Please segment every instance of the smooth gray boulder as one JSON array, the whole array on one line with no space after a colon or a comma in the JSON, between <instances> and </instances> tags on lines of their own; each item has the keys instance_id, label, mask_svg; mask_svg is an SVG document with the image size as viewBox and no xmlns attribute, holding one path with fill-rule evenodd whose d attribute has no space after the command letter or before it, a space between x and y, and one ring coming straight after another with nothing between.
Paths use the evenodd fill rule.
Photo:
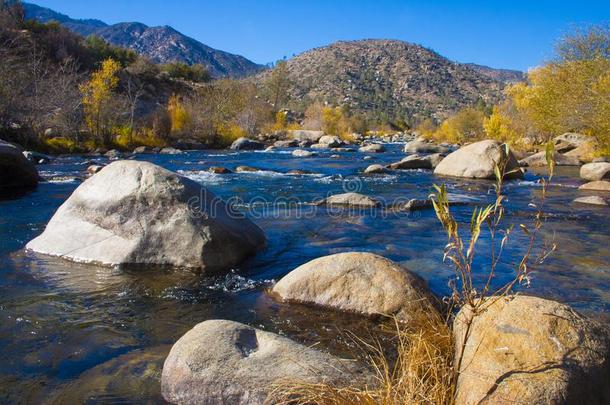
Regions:
<instances>
[{"instance_id":1,"label":"smooth gray boulder","mask_svg":"<svg viewBox=\"0 0 610 405\"><path fill-rule=\"evenodd\" d=\"M328 206L365 207L363 208L372 207L378 207L382 204L380 202L368 196L353 192L347 192L349 193L337 194L328 197L321 203Z\"/></svg>"},{"instance_id":2,"label":"smooth gray boulder","mask_svg":"<svg viewBox=\"0 0 610 405\"><path fill-rule=\"evenodd\" d=\"M434 153L436 154L424 155L416 154L410 155L404 158L400 161L395 163L390 164L388 167L394 170L421 169L434 169L441 162L444 157L445 156L439 153Z\"/></svg>"},{"instance_id":3,"label":"smooth gray boulder","mask_svg":"<svg viewBox=\"0 0 610 405\"><path fill-rule=\"evenodd\" d=\"M507 159L505 170L505 179L523 178L523 172L519 169L519 165L513 154L509 150L509 156L505 156L505 152L504 145L497 141L493 140L484 140L463 147L445 157L437 166L434 171L435 175L458 177L482 179L495 179L495 174L494 167L503 159Z\"/></svg>"},{"instance_id":4,"label":"smooth gray boulder","mask_svg":"<svg viewBox=\"0 0 610 405\"><path fill-rule=\"evenodd\" d=\"M582 166L580 170L580 177L587 180L593 181L610 179L610 163L604 162L600 162L596 163L589 163Z\"/></svg>"},{"instance_id":5,"label":"smooth gray boulder","mask_svg":"<svg viewBox=\"0 0 610 405\"><path fill-rule=\"evenodd\" d=\"M449 148L444 146L436 145L432 143L419 140L413 140L413 141L406 143L404 147L404 152L412 154L419 153L445 153L449 152Z\"/></svg>"},{"instance_id":6,"label":"smooth gray boulder","mask_svg":"<svg viewBox=\"0 0 610 405\"><path fill-rule=\"evenodd\" d=\"M608 199L601 196L587 196L585 197L581 197L574 199L574 203L586 204L604 206L608 206Z\"/></svg>"},{"instance_id":7,"label":"smooth gray boulder","mask_svg":"<svg viewBox=\"0 0 610 405\"><path fill-rule=\"evenodd\" d=\"M297 140L291 139L293 140L279 140L275 142L273 146L277 147L278 148L282 148L297 147L299 143Z\"/></svg>"},{"instance_id":8,"label":"smooth gray boulder","mask_svg":"<svg viewBox=\"0 0 610 405\"><path fill-rule=\"evenodd\" d=\"M407 321L415 310L424 308L424 304L430 304L431 295L425 282L416 274L381 256L365 252L347 252L317 258L298 267L282 278L273 288L272 292L283 301L313 304L345 311L369 315L395 315L399 320Z\"/></svg>"},{"instance_id":9,"label":"smooth gray boulder","mask_svg":"<svg viewBox=\"0 0 610 405\"><path fill-rule=\"evenodd\" d=\"M369 166L364 170L365 175L366 174L382 174L387 172L387 169L383 166L379 164L374 164Z\"/></svg>"},{"instance_id":10,"label":"smooth gray boulder","mask_svg":"<svg viewBox=\"0 0 610 405\"><path fill-rule=\"evenodd\" d=\"M173 346L164 363L161 380L161 389L163 397L172 404L226 405L255 405L267 403L267 397L274 384L284 381L297 381L305 383L324 383L339 384L353 382L364 376L353 361L343 360L326 353L302 345L282 336L228 320L209 320L198 324L179 339Z\"/></svg>"},{"instance_id":11,"label":"smooth gray boulder","mask_svg":"<svg viewBox=\"0 0 610 405\"><path fill-rule=\"evenodd\" d=\"M600 180L596 181L592 181L584 184L579 187L580 190L604 191L609 191L610 193L610 181L604 180Z\"/></svg>"},{"instance_id":12,"label":"smooth gray boulder","mask_svg":"<svg viewBox=\"0 0 610 405\"><path fill-rule=\"evenodd\" d=\"M370 144L361 147L357 150L360 152L367 153L380 153L385 152L385 148L383 145L379 144Z\"/></svg>"},{"instance_id":13,"label":"smooth gray boulder","mask_svg":"<svg viewBox=\"0 0 610 405\"><path fill-rule=\"evenodd\" d=\"M162 148L160 151L161 154L168 154L173 155L180 154L184 153L180 150L172 147L164 147L166 148Z\"/></svg>"},{"instance_id":14,"label":"smooth gray boulder","mask_svg":"<svg viewBox=\"0 0 610 405\"><path fill-rule=\"evenodd\" d=\"M235 150L261 150L265 148L264 144L260 142L243 137L241 137L234 141L230 147L230 149Z\"/></svg>"},{"instance_id":15,"label":"smooth gray boulder","mask_svg":"<svg viewBox=\"0 0 610 405\"><path fill-rule=\"evenodd\" d=\"M20 148L6 141L0 140L0 191L19 189L31 189L36 187L39 180L39 176L34 164L25 157Z\"/></svg>"},{"instance_id":16,"label":"smooth gray boulder","mask_svg":"<svg viewBox=\"0 0 610 405\"><path fill-rule=\"evenodd\" d=\"M345 143L341 139L340 137L331 135L324 135L319 139L318 143L320 144L324 144L331 148L339 147L343 145Z\"/></svg>"},{"instance_id":17,"label":"smooth gray boulder","mask_svg":"<svg viewBox=\"0 0 610 405\"><path fill-rule=\"evenodd\" d=\"M147 265L171 266L197 269L209 274L227 270L265 245L265 237L262 230L242 215L229 207L211 192L195 182L151 163L128 160L111 163L79 186L53 216L42 234L27 244L26 249L79 262L89 262L98 264L140 268Z\"/></svg>"},{"instance_id":18,"label":"smooth gray boulder","mask_svg":"<svg viewBox=\"0 0 610 405\"><path fill-rule=\"evenodd\" d=\"M315 153L310 151L298 149L292 152L292 155L295 157L312 157L318 155Z\"/></svg>"}]
</instances>

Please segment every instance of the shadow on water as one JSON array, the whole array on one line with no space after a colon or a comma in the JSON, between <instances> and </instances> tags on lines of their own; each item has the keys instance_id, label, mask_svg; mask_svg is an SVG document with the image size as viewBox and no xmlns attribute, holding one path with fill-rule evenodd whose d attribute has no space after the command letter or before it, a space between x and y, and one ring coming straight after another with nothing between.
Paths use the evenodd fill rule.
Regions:
<instances>
[{"instance_id":1,"label":"shadow on water","mask_svg":"<svg viewBox=\"0 0 610 405\"><path fill-rule=\"evenodd\" d=\"M399 262L424 277L437 295L446 294L450 269L441 262L446 237L432 211L424 210L405 215L389 215L381 208L363 213L338 213L321 208L306 216L301 211L312 201L356 187L356 191L388 201L398 198L425 198L431 192L432 184L442 181L429 172L413 170L374 176L361 176L362 170L371 163L387 164L403 157L397 144L387 151L363 162L361 153L340 153L341 159L329 159L330 152L322 151L317 158L298 159L285 152L191 152L180 155L137 155L201 182L224 199L239 196L245 209L253 209L255 199L297 198L303 204L291 209L272 205L251 212L268 237L268 247L225 275L210 277L183 271L150 269L123 271L67 262L59 259L23 252L23 246L42 231L51 215L81 182L70 178L82 176L90 158L62 157L39 168L48 181L18 199L0 201L0 358L0 402L103 403L160 403L159 378L163 361L172 343L196 324L208 319L231 319L291 337L296 340L346 357L359 354L348 332L366 336L378 333L379 323L366 318L300 305L290 305L274 301L266 292L274 282L299 265L319 256L346 251L369 251ZM581 182L573 168L559 168L555 186L551 187L544 236L555 239L560 248L535 275L530 293L563 301L598 319L606 317L610 308L610 254L608 243L610 220L605 209L572 205L572 200L583 193L576 188ZM540 193L536 172L529 172L524 180L507 184L508 222L516 224L532 219L533 211L527 204ZM454 198L478 204L491 202L491 182L448 180L449 190ZM525 245L524 237L515 233L498 272L498 284L507 279ZM208 166L223 166L232 170L242 164L274 171L220 175L207 173ZM466 227L473 206L455 206L457 219ZM484 269L487 263L481 255L475 263L477 269ZM306 170L312 174L286 175L293 169ZM484 252L490 241L482 238L480 252ZM108 161L96 158L96 164Z\"/></svg>"}]
</instances>

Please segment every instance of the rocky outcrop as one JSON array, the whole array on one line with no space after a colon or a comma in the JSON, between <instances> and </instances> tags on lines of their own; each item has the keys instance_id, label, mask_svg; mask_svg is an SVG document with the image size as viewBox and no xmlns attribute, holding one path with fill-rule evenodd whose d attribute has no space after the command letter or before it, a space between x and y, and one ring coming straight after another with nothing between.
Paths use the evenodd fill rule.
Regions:
<instances>
[{"instance_id":1,"label":"rocky outcrop","mask_svg":"<svg viewBox=\"0 0 610 405\"><path fill-rule=\"evenodd\" d=\"M434 169L441 162L445 155L438 153L427 155L412 154L404 158L399 162L393 163L388 166L388 167L394 170L421 169Z\"/></svg>"},{"instance_id":2,"label":"rocky outcrop","mask_svg":"<svg viewBox=\"0 0 610 405\"><path fill-rule=\"evenodd\" d=\"M330 206L335 206L371 208L378 207L381 205L380 202L368 196L353 192L347 192L349 193L338 194L327 197L322 203L323 205Z\"/></svg>"},{"instance_id":3,"label":"rocky outcrop","mask_svg":"<svg viewBox=\"0 0 610 405\"><path fill-rule=\"evenodd\" d=\"M547 166L546 157L546 152L542 151L534 154L526 158L519 161L519 166L538 167L542 167ZM556 166L579 166L581 163L579 159L574 157L567 156L561 153L555 152L553 156Z\"/></svg>"},{"instance_id":4,"label":"rocky outcrop","mask_svg":"<svg viewBox=\"0 0 610 405\"><path fill-rule=\"evenodd\" d=\"M227 270L265 245L265 238L262 230L239 213L227 206L211 192L195 182L148 162L126 160L112 163L80 185L53 216L42 234L27 244L27 249L76 261L139 268L146 265L174 266L197 269L210 273Z\"/></svg>"},{"instance_id":5,"label":"rocky outcrop","mask_svg":"<svg viewBox=\"0 0 610 405\"><path fill-rule=\"evenodd\" d=\"M432 143L419 140L414 140L404 145L404 152L409 154L434 153L445 153L449 152L449 148L444 146L436 145Z\"/></svg>"},{"instance_id":6,"label":"rocky outcrop","mask_svg":"<svg viewBox=\"0 0 610 405\"><path fill-rule=\"evenodd\" d=\"M23 154L20 148L10 143L0 140L0 193L7 191L21 189L28 190L36 187L38 183L39 179L38 173L33 163L28 160Z\"/></svg>"},{"instance_id":7,"label":"rocky outcrop","mask_svg":"<svg viewBox=\"0 0 610 405\"><path fill-rule=\"evenodd\" d=\"M245 405L264 404L273 385L283 381L296 381L306 383L324 383L339 384L357 380L364 375L356 369L354 362L344 360L294 342L287 338L242 324L225 320L208 320L197 325L180 338L173 346L164 364L161 380L161 388L164 398L171 403L182 404L222 405L226 404Z\"/></svg>"},{"instance_id":8,"label":"rocky outcrop","mask_svg":"<svg viewBox=\"0 0 610 405\"><path fill-rule=\"evenodd\" d=\"M367 153L380 153L385 152L385 148L383 145L379 144L370 144L361 147L357 150L360 152Z\"/></svg>"},{"instance_id":9,"label":"rocky outcrop","mask_svg":"<svg viewBox=\"0 0 610 405\"><path fill-rule=\"evenodd\" d=\"M610 181L600 180L596 181L592 181L587 183L580 186L579 189L583 190L602 191L609 191L610 193Z\"/></svg>"},{"instance_id":10,"label":"rocky outcrop","mask_svg":"<svg viewBox=\"0 0 610 405\"><path fill-rule=\"evenodd\" d=\"M518 296L496 301L474 319L465 348L461 371L458 381L456 404L463 404L606 404L610 402L610 357L610 342L607 329L581 316L565 305L549 300L526 296ZM469 310L462 309L454 322L454 334L457 348L461 348Z\"/></svg>"},{"instance_id":11,"label":"rocky outcrop","mask_svg":"<svg viewBox=\"0 0 610 405\"><path fill-rule=\"evenodd\" d=\"M401 320L409 320L412 312L429 302L431 296L424 281L420 277L386 258L374 254L361 252L351 252L331 255L315 259L300 266L283 277L273 288L272 292L284 301L305 303L368 315L394 315Z\"/></svg>"},{"instance_id":12,"label":"rocky outcrop","mask_svg":"<svg viewBox=\"0 0 610 405\"><path fill-rule=\"evenodd\" d=\"M518 163L511 151L506 157L504 146L498 142L493 140L484 140L463 147L453 152L446 157L439 163L434 172L436 175L483 179L495 179L495 166L499 164L503 159L507 159L505 170L505 179L523 178L523 173L519 168Z\"/></svg>"},{"instance_id":13,"label":"rocky outcrop","mask_svg":"<svg viewBox=\"0 0 610 405\"><path fill-rule=\"evenodd\" d=\"M230 149L235 150L261 150L265 148L264 144L260 142L243 137L241 137L234 141L230 147Z\"/></svg>"},{"instance_id":14,"label":"rocky outcrop","mask_svg":"<svg viewBox=\"0 0 610 405\"><path fill-rule=\"evenodd\" d=\"M580 177L587 180L594 181L601 180L610 179L610 163L604 162L600 162L598 163L589 163L582 166L580 170Z\"/></svg>"}]
</instances>

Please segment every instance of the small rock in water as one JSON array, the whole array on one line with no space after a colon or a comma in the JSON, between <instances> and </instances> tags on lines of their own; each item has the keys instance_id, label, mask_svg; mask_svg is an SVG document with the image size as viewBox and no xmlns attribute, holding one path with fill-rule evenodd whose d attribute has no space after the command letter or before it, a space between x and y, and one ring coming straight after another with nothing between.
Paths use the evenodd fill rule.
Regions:
<instances>
[{"instance_id":1,"label":"small rock in water","mask_svg":"<svg viewBox=\"0 0 610 405\"><path fill-rule=\"evenodd\" d=\"M133 153L138 154L154 153L154 149L152 147L146 146L138 146L140 147L136 147L133 151Z\"/></svg>"},{"instance_id":2,"label":"small rock in water","mask_svg":"<svg viewBox=\"0 0 610 405\"><path fill-rule=\"evenodd\" d=\"M367 153L380 153L385 152L385 148L383 145L379 144L370 144L361 147L357 150L360 152Z\"/></svg>"},{"instance_id":3,"label":"small rock in water","mask_svg":"<svg viewBox=\"0 0 610 405\"><path fill-rule=\"evenodd\" d=\"M248 166L238 166L235 170L235 172L239 173L242 172L254 172L263 171L262 169Z\"/></svg>"},{"instance_id":4,"label":"small rock in water","mask_svg":"<svg viewBox=\"0 0 610 405\"><path fill-rule=\"evenodd\" d=\"M274 146L277 148L282 148L297 147L299 143L298 141L293 139L294 140L279 140L274 143Z\"/></svg>"},{"instance_id":5,"label":"small rock in water","mask_svg":"<svg viewBox=\"0 0 610 405\"><path fill-rule=\"evenodd\" d=\"M217 174L228 174L232 173L232 171L224 167L214 166L213 166L208 169L209 172Z\"/></svg>"},{"instance_id":6,"label":"small rock in water","mask_svg":"<svg viewBox=\"0 0 610 405\"><path fill-rule=\"evenodd\" d=\"M417 153L445 153L449 152L449 148L444 146L436 145L432 143L424 141L419 140L415 140L405 144L404 148L404 152L412 154Z\"/></svg>"},{"instance_id":7,"label":"small rock in water","mask_svg":"<svg viewBox=\"0 0 610 405\"><path fill-rule=\"evenodd\" d=\"M229 149L236 150L260 150L265 148L264 144L260 142L243 137L241 137L232 143Z\"/></svg>"},{"instance_id":8,"label":"small rock in water","mask_svg":"<svg viewBox=\"0 0 610 405\"><path fill-rule=\"evenodd\" d=\"M309 157L316 156L316 153L313 152L300 149L298 149L292 152L292 154L293 156L298 157Z\"/></svg>"},{"instance_id":9,"label":"small rock in water","mask_svg":"<svg viewBox=\"0 0 610 405\"><path fill-rule=\"evenodd\" d=\"M410 155L404 158L399 162L393 163L389 165L390 168L395 170L418 169L434 169L440 162L444 157L444 155L437 153L424 156L417 154Z\"/></svg>"},{"instance_id":10,"label":"small rock in water","mask_svg":"<svg viewBox=\"0 0 610 405\"><path fill-rule=\"evenodd\" d=\"M380 202L372 198L362 194L352 192L334 195L333 195L325 199L322 203L328 206L338 206L361 207L377 207L381 205Z\"/></svg>"},{"instance_id":11,"label":"small rock in water","mask_svg":"<svg viewBox=\"0 0 610 405\"><path fill-rule=\"evenodd\" d=\"M374 164L369 166L364 170L365 175L366 174L382 174L387 172L387 169L383 166L379 164Z\"/></svg>"},{"instance_id":12,"label":"small rock in water","mask_svg":"<svg viewBox=\"0 0 610 405\"><path fill-rule=\"evenodd\" d=\"M312 174L312 172L305 170L298 169L294 169L289 171L288 170L287 174L296 175L303 175Z\"/></svg>"},{"instance_id":13,"label":"small rock in water","mask_svg":"<svg viewBox=\"0 0 610 405\"><path fill-rule=\"evenodd\" d=\"M112 149L110 150L104 154L107 158L112 159L114 159L122 157L123 155L121 152L115 149Z\"/></svg>"},{"instance_id":14,"label":"small rock in water","mask_svg":"<svg viewBox=\"0 0 610 405\"><path fill-rule=\"evenodd\" d=\"M161 154L170 154L172 155L176 154L180 154L184 153L182 151L175 148L169 147L164 147L166 148L162 148L160 151Z\"/></svg>"},{"instance_id":15,"label":"small rock in water","mask_svg":"<svg viewBox=\"0 0 610 405\"><path fill-rule=\"evenodd\" d=\"M583 165L580 170L580 177L584 179L594 181L599 180L610 179L610 163L604 162L600 162L598 163L591 163Z\"/></svg>"},{"instance_id":16,"label":"small rock in water","mask_svg":"<svg viewBox=\"0 0 610 405\"><path fill-rule=\"evenodd\" d=\"M97 173L103 169L105 167L102 165L91 165L87 167L86 172L90 175L96 174Z\"/></svg>"},{"instance_id":17,"label":"small rock in water","mask_svg":"<svg viewBox=\"0 0 610 405\"><path fill-rule=\"evenodd\" d=\"M580 186L579 189L584 190L605 191L610 191L610 181L600 180L596 181L592 181L587 183Z\"/></svg>"},{"instance_id":18,"label":"small rock in water","mask_svg":"<svg viewBox=\"0 0 610 405\"><path fill-rule=\"evenodd\" d=\"M608 206L608 201L606 198L599 196L587 196L585 197L580 197L575 199L574 202L576 203L587 204L604 206Z\"/></svg>"},{"instance_id":19,"label":"small rock in water","mask_svg":"<svg viewBox=\"0 0 610 405\"><path fill-rule=\"evenodd\" d=\"M542 151L528 157L519 161L520 166L538 167L542 167L547 166L546 157L546 152ZM578 166L581 164L579 159L555 152L553 157L555 162L555 166Z\"/></svg>"},{"instance_id":20,"label":"small rock in water","mask_svg":"<svg viewBox=\"0 0 610 405\"><path fill-rule=\"evenodd\" d=\"M374 158L371 156L365 156L364 155L363 160L370 160Z\"/></svg>"}]
</instances>

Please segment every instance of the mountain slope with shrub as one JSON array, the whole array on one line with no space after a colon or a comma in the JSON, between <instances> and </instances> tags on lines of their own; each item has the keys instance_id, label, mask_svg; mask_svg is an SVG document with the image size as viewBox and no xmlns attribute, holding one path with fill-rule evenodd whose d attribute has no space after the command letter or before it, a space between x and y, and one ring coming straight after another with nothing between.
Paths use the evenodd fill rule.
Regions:
<instances>
[{"instance_id":1,"label":"mountain slope with shrub","mask_svg":"<svg viewBox=\"0 0 610 405\"><path fill-rule=\"evenodd\" d=\"M418 45L396 40L360 40L339 42L305 52L287 61L291 81L290 98L303 105L316 101L345 106L352 110L386 117L416 120L427 117L442 119L464 107L483 102L489 105L501 100L504 83L463 64L453 62L431 50ZM271 72L264 72L259 75L260 80L267 79Z\"/></svg>"},{"instance_id":2,"label":"mountain slope with shrub","mask_svg":"<svg viewBox=\"0 0 610 405\"><path fill-rule=\"evenodd\" d=\"M214 77L242 77L260 71L263 67L241 56L215 49L183 34L168 26L152 27L136 22L127 22L110 25L98 20L85 20L73 19L65 15L31 3L23 3L26 18L46 22L55 21L74 32L84 36L95 35L114 45L132 49L156 63L181 62L189 64L201 64L207 67Z\"/></svg>"}]
</instances>

